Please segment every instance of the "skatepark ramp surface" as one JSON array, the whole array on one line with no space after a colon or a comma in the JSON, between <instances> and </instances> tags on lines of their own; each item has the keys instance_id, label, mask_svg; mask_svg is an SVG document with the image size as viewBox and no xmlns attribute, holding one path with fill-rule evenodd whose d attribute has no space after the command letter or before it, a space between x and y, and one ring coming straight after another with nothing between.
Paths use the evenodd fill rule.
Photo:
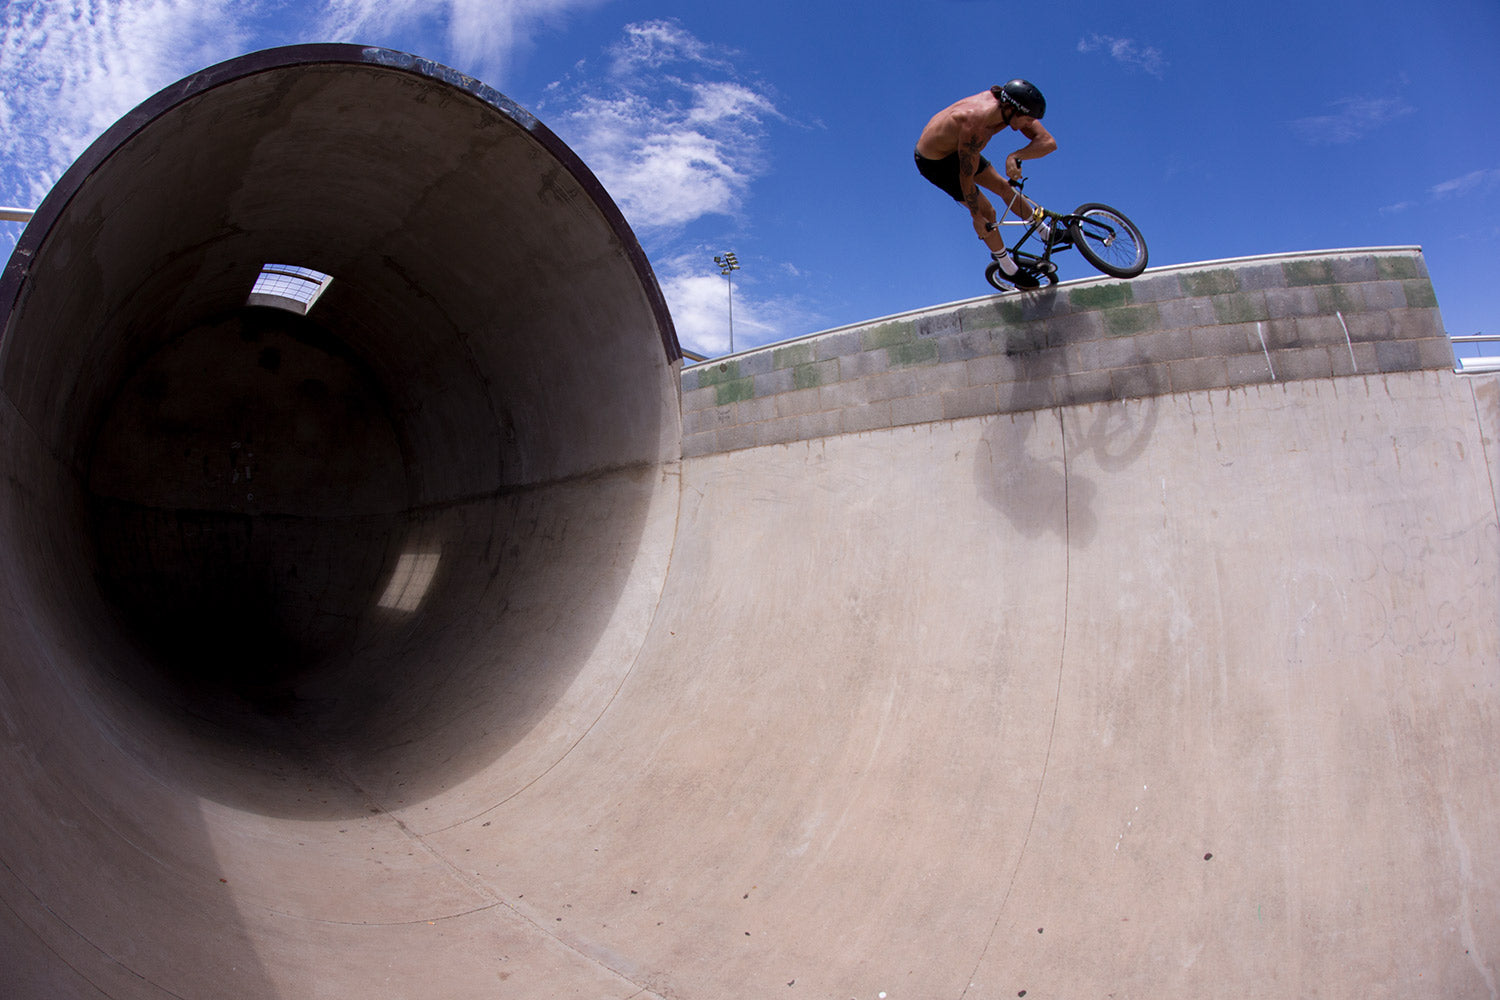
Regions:
<instances>
[{"instance_id":1,"label":"skatepark ramp surface","mask_svg":"<svg viewBox=\"0 0 1500 1000\"><path fill-rule=\"evenodd\" d=\"M640 246L588 169L531 115L474 81L399 52L302 45L244 56L169 87L106 133L60 181L23 234L0 291L0 993L9 998L900 997L1493 997L1500 993L1500 621L1500 378L1458 377L1418 249L1347 250L1219 262L936 307L687 367Z\"/></svg>"}]
</instances>

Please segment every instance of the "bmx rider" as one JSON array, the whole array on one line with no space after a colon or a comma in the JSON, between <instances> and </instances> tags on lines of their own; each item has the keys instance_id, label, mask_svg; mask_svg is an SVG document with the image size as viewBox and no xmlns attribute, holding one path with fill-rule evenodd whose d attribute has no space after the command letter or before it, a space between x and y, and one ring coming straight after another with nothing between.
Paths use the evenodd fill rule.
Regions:
<instances>
[{"instance_id":1,"label":"bmx rider","mask_svg":"<svg viewBox=\"0 0 1500 1000\"><path fill-rule=\"evenodd\" d=\"M925 178L968 208L976 234L988 247L1002 274L1018 287L1038 287L1038 278L1027 268L1018 265L1007 252L998 227L996 210L980 188L993 192L1023 219L1031 218L1038 208L1013 189L1009 181L1021 179L1021 161L1043 157L1058 148L1055 140L1040 121L1047 105L1040 91L1026 80L1016 79L954 103L934 116L925 126L915 148L915 165ZM1006 156L1004 177L981 153L992 138L1007 127L1027 137L1030 143ZM1045 240L1048 235L1044 228L1040 235Z\"/></svg>"}]
</instances>

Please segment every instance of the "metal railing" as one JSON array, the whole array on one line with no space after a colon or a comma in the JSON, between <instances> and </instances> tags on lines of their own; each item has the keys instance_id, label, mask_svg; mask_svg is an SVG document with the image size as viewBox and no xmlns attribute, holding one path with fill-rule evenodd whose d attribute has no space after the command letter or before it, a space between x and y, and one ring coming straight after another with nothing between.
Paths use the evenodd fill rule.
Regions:
<instances>
[{"instance_id":1,"label":"metal railing","mask_svg":"<svg viewBox=\"0 0 1500 1000\"><path fill-rule=\"evenodd\" d=\"M1494 356L1481 355L1470 357L1456 356L1455 372L1461 374L1479 374L1500 372L1500 355ZM1450 338L1455 347L1466 344L1500 343L1500 335L1484 334L1454 336Z\"/></svg>"},{"instance_id":2,"label":"metal railing","mask_svg":"<svg viewBox=\"0 0 1500 1000\"><path fill-rule=\"evenodd\" d=\"M30 210L11 207L0 207L0 221L27 222L31 219L34 213Z\"/></svg>"}]
</instances>

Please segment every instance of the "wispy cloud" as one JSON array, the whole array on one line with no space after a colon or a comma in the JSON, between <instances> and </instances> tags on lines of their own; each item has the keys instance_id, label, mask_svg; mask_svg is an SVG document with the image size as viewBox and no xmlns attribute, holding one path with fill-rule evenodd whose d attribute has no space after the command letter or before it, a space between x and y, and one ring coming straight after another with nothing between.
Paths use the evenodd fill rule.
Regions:
<instances>
[{"instance_id":1,"label":"wispy cloud","mask_svg":"<svg viewBox=\"0 0 1500 1000\"><path fill-rule=\"evenodd\" d=\"M1306 141L1315 145L1338 144L1354 141L1398 118L1414 113L1414 109L1397 97L1354 97L1331 102L1329 113L1292 120L1291 127Z\"/></svg>"},{"instance_id":2,"label":"wispy cloud","mask_svg":"<svg viewBox=\"0 0 1500 1000\"><path fill-rule=\"evenodd\" d=\"M6 164L3 199L33 208L86 146L138 102L185 74L238 53L247 35L235 26L245 19L249 4L241 0L199 0L188 5L174 0L121 0L88 4L61 4L37 0L6 4L0 23L0 159Z\"/></svg>"},{"instance_id":3,"label":"wispy cloud","mask_svg":"<svg viewBox=\"0 0 1500 1000\"><path fill-rule=\"evenodd\" d=\"M710 214L733 215L739 210L752 180L765 168L765 123L781 117L768 91L736 78L727 54L713 50L672 21L655 21L627 26L624 38L609 53L610 64L602 80L585 71L572 80L552 84L541 109L561 109L553 126L590 165L635 227L679 227Z\"/></svg>"},{"instance_id":4,"label":"wispy cloud","mask_svg":"<svg viewBox=\"0 0 1500 1000\"><path fill-rule=\"evenodd\" d=\"M569 77L551 84L536 110L584 160L608 190L647 247L683 344L709 354L728 348L728 292L725 279L707 265L713 254L730 247L703 245L702 234L739 224L755 180L769 168L768 128L785 120L770 89L739 73L734 52L705 43L673 20L656 20L627 25L619 41L605 52L602 72L584 61ZM757 296L754 277L736 276L734 302L735 341L738 348L776 338L791 316L803 314L787 303Z\"/></svg>"},{"instance_id":5,"label":"wispy cloud","mask_svg":"<svg viewBox=\"0 0 1500 1000\"><path fill-rule=\"evenodd\" d=\"M669 66L686 64L721 73L735 73L731 55L703 42L675 21L660 19L625 26L622 40L611 48L611 72L618 77L646 71L660 71Z\"/></svg>"},{"instance_id":6,"label":"wispy cloud","mask_svg":"<svg viewBox=\"0 0 1500 1000\"><path fill-rule=\"evenodd\" d=\"M1500 167L1476 170L1456 178L1445 181L1433 186L1429 191L1436 199L1459 197L1500 188Z\"/></svg>"},{"instance_id":7,"label":"wispy cloud","mask_svg":"<svg viewBox=\"0 0 1500 1000\"><path fill-rule=\"evenodd\" d=\"M1500 189L1500 168L1486 168L1472 171L1463 175L1430 186L1427 190L1428 197L1422 201L1404 200L1379 208L1381 214L1396 214L1420 207L1425 202L1433 202L1481 194Z\"/></svg>"},{"instance_id":8,"label":"wispy cloud","mask_svg":"<svg viewBox=\"0 0 1500 1000\"><path fill-rule=\"evenodd\" d=\"M601 5L609 0L320 0L300 6L262 0L98 0L64 3L53 0L10 0L0 5L0 202L34 208L87 145L135 105L167 85L195 71L260 46L329 39L400 45L422 29L431 29L446 40L446 48L424 53L496 84L498 76L539 31L554 28L576 12Z\"/></svg>"},{"instance_id":9,"label":"wispy cloud","mask_svg":"<svg viewBox=\"0 0 1500 1000\"><path fill-rule=\"evenodd\" d=\"M1082 53L1104 52L1121 64L1129 68L1140 70L1159 78L1163 78L1167 63L1160 50L1152 46L1138 44L1134 39L1114 37L1095 33L1079 40L1076 50Z\"/></svg>"},{"instance_id":10,"label":"wispy cloud","mask_svg":"<svg viewBox=\"0 0 1500 1000\"><path fill-rule=\"evenodd\" d=\"M329 0L317 19L322 36L338 41L385 43L399 37L408 37L413 30L436 30L445 38L448 54L444 57L458 68L499 84L513 56L530 44L537 31L557 28L575 13L600 6L608 0Z\"/></svg>"},{"instance_id":11,"label":"wispy cloud","mask_svg":"<svg viewBox=\"0 0 1500 1000\"><path fill-rule=\"evenodd\" d=\"M647 227L681 226L709 214L736 214L754 177L763 169L761 122L775 111L762 95L736 84L672 82L678 99L659 104L643 93L617 90L611 95L583 95L565 116L570 141L596 172L635 226Z\"/></svg>"}]
</instances>

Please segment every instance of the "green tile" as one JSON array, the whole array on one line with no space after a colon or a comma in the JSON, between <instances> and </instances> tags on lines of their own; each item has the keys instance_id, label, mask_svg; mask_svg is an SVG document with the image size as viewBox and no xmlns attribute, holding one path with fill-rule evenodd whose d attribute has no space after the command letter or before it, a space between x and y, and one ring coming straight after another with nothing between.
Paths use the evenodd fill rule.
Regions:
<instances>
[{"instance_id":1,"label":"green tile","mask_svg":"<svg viewBox=\"0 0 1500 1000\"><path fill-rule=\"evenodd\" d=\"M1316 289L1319 311L1325 315L1331 315L1336 312L1347 313L1355 313L1364 311L1363 303L1357 295L1352 292L1348 285L1329 285Z\"/></svg>"},{"instance_id":2,"label":"green tile","mask_svg":"<svg viewBox=\"0 0 1500 1000\"><path fill-rule=\"evenodd\" d=\"M1412 308L1429 308L1437 306L1436 296L1430 281L1425 279L1402 280L1402 286L1407 305Z\"/></svg>"},{"instance_id":3,"label":"green tile","mask_svg":"<svg viewBox=\"0 0 1500 1000\"><path fill-rule=\"evenodd\" d=\"M1007 325L1016 325L1032 320L1031 310L1021 301L1008 300L1001 302L998 308L1001 321Z\"/></svg>"},{"instance_id":4,"label":"green tile","mask_svg":"<svg viewBox=\"0 0 1500 1000\"><path fill-rule=\"evenodd\" d=\"M924 340L911 343L893 345L889 348L888 353L893 367L904 367L916 365L934 364L938 359L938 348L936 342L929 340Z\"/></svg>"},{"instance_id":5,"label":"green tile","mask_svg":"<svg viewBox=\"0 0 1500 1000\"><path fill-rule=\"evenodd\" d=\"M798 344L776 349L773 353L772 369L793 368L811 363L815 360L813 344Z\"/></svg>"},{"instance_id":6,"label":"green tile","mask_svg":"<svg viewBox=\"0 0 1500 1000\"><path fill-rule=\"evenodd\" d=\"M1107 310L1103 316L1106 333L1111 336L1126 336L1138 334L1159 325L1160 321L1158 306L1153 303Z\"/></svg>"},{"instance_id":7,"label":"green tile","mask_svg":"<svg viewBox=\"0 0 1500 1000\"><path fill-rule=\"evenodd\" d=\"M1317 285L1329 285L1335 283L1332 262L1325 260L1316 260L1312 261L1288 261L1281 265L1289 287L1297 287Z\"/></svg>"},{"instance_id":8,"label":"green tile","mask_svg":"<svg viewBox=\"0 0 1500 1000\"><path fill-rule=\"evenodd\" d=\"M875 350L910 343L915 340L915 326L913 322L890 322L863 332L863 339L864 350Z\"/></svg>"},{"instance_id":9,"label":"green tile","mask_svg":"<svg viewBox=\"0 0 1500 1000\"><path fill-rule=\"evenodd\" d=\"M699 388L740 380L740 363L736 360L712 365L698 369Z\"/></svg>"},{"instance_id":10,"label":"green tile","mask_svg":"<svg viewBox=\"0 0 1500 1000\"><path fill-rule=\"evenodd\" d=\"M1179 282L1186 297L1201 297L1226 294L1238 291L1238 282L1236 276L1232 270L1226 268L1210 271L1179 275Z\"/></svg>"},{"instance_id":11,"label":"green tile","mask_svg":"<svg viewBox=\"0 0 1500 1000\"><path fill-rule=\"evenodd\" d=\"M966 332L984 329L991 329L999 322L1004 321L1006 314L1003 309L990 304L982 306L972 307L958 312L960 329Z\"/></svg>"},{"instance_id":12,"label":"green tile","mask_svg":"<svg viewBox=\"0 0 1500 1000\"><path fill-rule=\"evenodd\" d=\"M815 364L801 364L793 369L793 387L798 390L818 387L822 381L819 369Z\"/></svg>"},{"instance_id":13,"label":"green tile","mask_svg":"<svg viewBox=\"0 0 1500 1000\"><path fill-rule=\"evenodd\" d=\"M1019 295L1002 298L998 306L999 315L1004 324L1012 326L1043 321L1062 312L1069 311L1067 303L1077 301L1069 297L1070 293L1067 289L1059 290L1051 286L1044 286L1038 290ZM1087 298L1089 290L1074 290L1072 294L1082 293ZM1115 293L1106 293L1105 298L1113 302ZM1094 308L1092 302L1085 308ZM1128 293L1125 301L1131 301Z\"/></svg>"},{"instance_id":14,"label":"green tile","mask_svg":"<svg viewBox=\"0 0 1500 1000\"><path fill-rule=\"evenodd\" d=\"M754 398L754 383L752 378L744 378L733 381L729 381L718 384L716 394L716 404L721 406L748 400Z\"/></svg>"},{"instance_id":15,"label":"green tile","mask_svg":"<svg viewBox=\"0 0 1500 1000\"><path fill-rule=\"evenodd\" d=\"M1133 291L1128 283L1121 282L1073 289L1069 294L1069 301L1074 307L1084 309L1106 309L1129 304L1133 301Z\"/></svg>"},{"instance_id":16,"label":"green tile","mask_svg":"<svg viewBox=\"0 0 1500 1000\"><path fill-rule=\"evenodd\" d=\"M1218 323L1228 324L1260 321L1270 319L1269 313L1264 296L1251 293L1236 293L1232 294L1213 296L1211 300Z\"/></svg>"},{"instance_id":17,"label":"green tile","mask_svg":"<svg viewBox=\"0 0 1500 1000\"><path fill-rule=\"evenodd\" d=\"M1378 272L1382 278L1391 279L1415 279L1427 277L1417 259L1409 257L1377 257L1376 261Z\"/></svg>"}]
</instances>

